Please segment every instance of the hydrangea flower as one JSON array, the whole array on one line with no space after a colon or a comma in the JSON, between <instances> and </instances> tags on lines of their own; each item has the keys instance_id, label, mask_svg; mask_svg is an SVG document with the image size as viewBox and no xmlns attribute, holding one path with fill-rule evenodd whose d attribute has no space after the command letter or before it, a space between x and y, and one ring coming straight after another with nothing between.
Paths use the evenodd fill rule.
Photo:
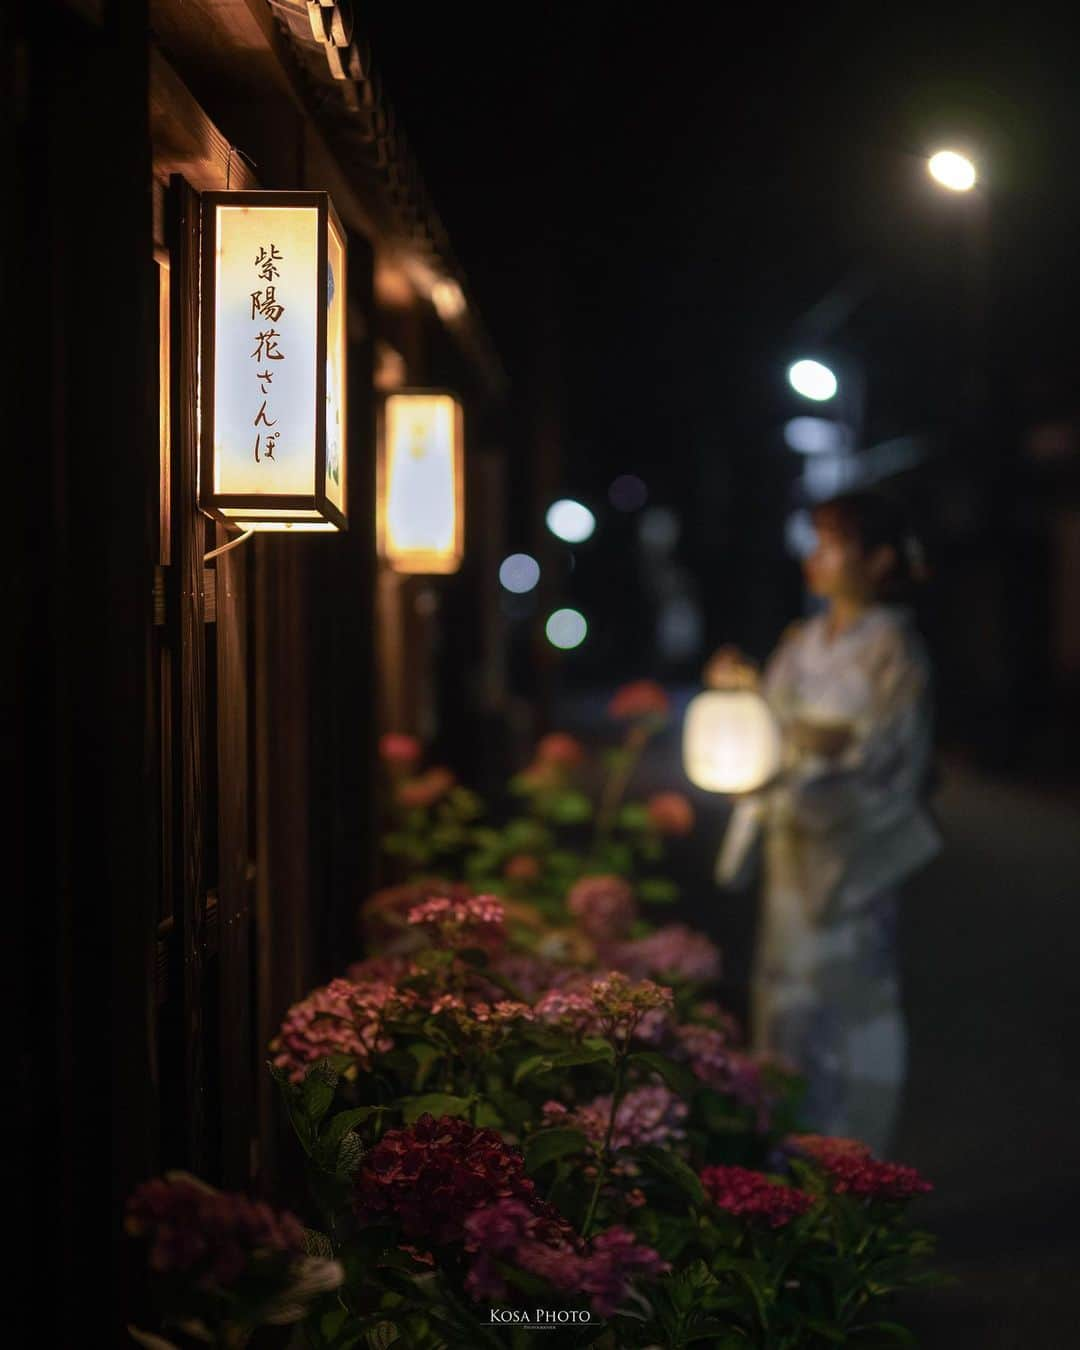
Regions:
<instances>
[{"instance_id":1,"label":"hydrangea flower","mask_svg":"<svg viewBox=\"0 0 1080 1350\"><path fill-rule=\"evenodd\" d=\"M397 991L391 984L376 982L357 984L339 978L315 990L288 1010L277 1035L270 1045L274 1065L286 1072L292 1082L302 1081L310 1065L329 1056L344 1054L356 1060L360 1066L367 1066L372 1055L393 1049L393 1040L382 1031L384 1021L406 1013L418 1004L417 996L408 990Z\"/></svg>"},{"instance_id":2,"label":"hydrangea flower","mask_svg":"<svg viewBox=\"0 0 1080 1350\"><path fill-rule=\"evenodd\" d=\"M548 991L533 1008L538 1020L557 1023L578 1034L594 1033L603 1036L625 1048L646 1015L657 1011L669 1012L673 1005L672 991L649 980L632 982L620 972L612 971L605 977L595 978L579 987Z\"/></svg>"},{"instance_id":3,"label":"hydrangea flower","mask_svg":"<svg viewBox=\"0 0 1080 1350\"><path fill-rule=\"evenodd\" d=\"M617 689L608 707L608 715L615 720L631 720L649 716L658 717L666 717L670 706L668 697L662 687L654 681L645 679L629 683Z\"/></svg>"},{"instance_id":4,"label":"hydrangea flower","mask_svg":"<svg viewBox=\"0 0 1080 1350\"><path fill-rule=\"evenodd\" d=\"M445 1116L437 1120L425 1113L411 1126L390 1131L366 1154L354 1186L354 1208L361 1221L372 1222L396 1215L407 1238L445 1244L463 1239L466 1219L475 1210L501 1199L518 1199L542 1220L558 1225L560 1216L537 1195L533 1181L525 1175L523 1156L491 1128L479 1128L462 1119Z\"/></svg>"},{"instance_id":5,"label":"hydrangea flower","mask_svg":"<svg viewBox=\"0 0 1080 1350\"><path fill-rule=\"evenodd\" d=\"M535 759L538 764L556 766L560 768L573 768L580 764L585 757L585 752L580 742L574 737L566 733L554 732L543 737L537 745Z\"/></svg>"},{"instance_id":6,"label":"hydrangea flower","mask_svg":"<svg viewBox=\"0 0 1080 1350\"><path fill-rule=\"evenodd\" d=\"M668 836L686 836L693 830L695 819L693 806L684 794L677 792L665 792L651 795L646 803L646 810L650 824L658 833Z\"/></svg>"},{"instance_id":7,"label":"hydrangea flower","mask_svg":"<svg viewBox=\"0 0 1080 1350\"><path fill-rule=\"evenodd\" d=\"M412 926L421 927L435 946L459 949L474 947L492 949L501 946L505 938L504 918L505 910L499 900L488 894L458 899L437 895L410 909L407 922Z\"/></svg>"},{"instance_id":8,"label":"hydrangea flower","mask_svg":"<svg viewBox=\"0 0 1080 1350\"><path fill-rule=\"evenodd\" d=\"M688 1113L688 1106L665 1086L654 1083L633 1089L624 1096L616 1110L612 1142L614 1150L650 1144L662 1145L685 1139L684 1122ZM601 1144L605 1138L611 1113L612 1097L607 1094L597 1097L591 1102L570 1110L560 1103L551 1100L543 1106L544 1124L549 1125L564 1125L579 1129L595 1144Z\"/></svg>"},{"instance_id":9,"label":"hydrangea flower","mask_svg":"<svg viewBox=\"0 0 1080 1350\"><path fill-rule=\"evenodd\" d=\"M519 1200L503 1199L470 1215L465 1224L465 1247L474 1256L465 1286L475 1299L504 1299L509 1292L497 1263L512 1265L544 1280L561 1293L586 1293L593 1311L603 1317L612 1316L629 1293L632 1278L654 1278L670 1269L654 1250L638 1243L629 1231L618 1226L600 1234L587 1246L565 1226L543 1221Z\"/></svg>"},{"instance_id":10,"label":"hydrangea flower","mask_svg":"<svg viewBox=\"0 0 1080 1350\"><path fill-rule=\"evenodd\" d=\"M809 1210L815 1202L812 1195L774 1180L761 1173L737 1166L713 1166L703 1169L700 1178L706 1192L717 1207L734 1216L764 1223L773 1228L783 1227Z\"/></svg>"},{"instance_id":11,"label":"hydrangea flower","mask_svg":"<svg viewBox=\"0 0 1080 1350\"><path fill-rule=\"evenodd\" d=\"M637 910L632 889L623 878L613 875L597 875L581 878L570 890L566 901L568 912L579 920L581 929L596 942L611 942L625 937L636 917Z\"/></svg>"},{"instance_id":12,"label":"hydrangea flower","mask_svg":"<svg viewBox=\"0 0 1080 1350\"><path fill-rule=\"evenodd\" d=\"M721 971L720 950L704 935L683 924L662 926L646 937L620 943L605 949L605 959L614 967L623 971L632 978L664 977L686 981L706 982L718 979Z\"/></svg>"}]
</instances>

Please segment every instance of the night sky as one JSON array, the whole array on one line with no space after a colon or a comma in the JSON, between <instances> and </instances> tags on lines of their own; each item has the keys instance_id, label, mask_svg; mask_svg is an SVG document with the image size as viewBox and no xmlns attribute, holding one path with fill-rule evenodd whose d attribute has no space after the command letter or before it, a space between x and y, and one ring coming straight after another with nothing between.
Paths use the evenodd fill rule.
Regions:
<instances>
[{"instance_id":1,"label":"night sky","mask_svg":"<svg viewBox=\"0 0 1080 1350\"><path fill-rule=\"evenodd\" d=\"M733 569L748 579L784 572L780 535L798 459L779 444L778 426L799 409L784 384L784 364L805 345L804 315L846 280L867 279L866 298L832 336L829 355L859 364L867 385L865 441L939 429L955 417L979 302L989 307L988 358L1005 420L1051 415L1076 398L1080 139L1080 52L1071 18L988 20L973 10L970 22L873 7L841 19L808 9L593 4L508 9L380 6L364 13L376 58L478 303L512 376L511 408L528 409L541 334L555 334L562 387L547 385L560 407L564 488L600 509L602 527L575 582L594 606L612 587L629 524L605 509L607 486L617 473L640 473L654 502L672 504L685 522L681 556L714 599ZM925 154L948 143L969 145L986 174L990 256L980 272L973 202L935 189L925 175ZM766 642L795 593L786 575L768 593L757 630L721 599L707 607L710 639L723 637L726 617L752 642ZM642 639L624 624L608 655Z\"/></svg>"}]
</instances>

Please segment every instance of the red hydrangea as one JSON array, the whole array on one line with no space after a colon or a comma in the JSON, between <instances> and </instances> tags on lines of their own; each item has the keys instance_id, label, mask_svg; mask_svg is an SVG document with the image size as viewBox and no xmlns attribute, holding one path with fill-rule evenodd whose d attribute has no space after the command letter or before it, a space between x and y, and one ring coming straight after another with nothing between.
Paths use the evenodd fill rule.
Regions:
<instances>
[{"instance_id":1,"label":"red hydrangea","mask_svg":"<svg viewBox=\"0 0 1080 1350\"><path fill-rule=\"evenodd\" d=\"M465 1233L465 1221L473 1211L503 1199L518 1199L544 1223L559 1225L561 1221L555 1211L538 1197L533 1181L525 1175L523 1154L507 1145L495 1130L477 1127L462 1119L446 1116L438 1120L425 1113L410 1127L388 1131L365 1158L355 1183L354 1206L357 1214L365 1223L396 1215L407 1238L442 1243L461 1241Z\"/></svg>"},{"instance_id":2,"label":"red hydrangea","mask_svg":"<svg viewBox=\"0 0 1080 1350\"><path fill-rule=\"evenodd\" d=\"M930 1191L934 1188L915 1168L900 1164L878 1161L870 1157L836 1155L824 1167L833 1191L841 1194L846 1193L862 1198L873 1200L904 1201Z\"/></svg>"},{"instance_id":3,"label":"red hydrangea","mask_svg":"<svg viewBox=\"0 0 1080 1350\"><path fill-rule=\"evenodd\" d=\"M666 717L670 706L668 697L662 687L652 680L639 680L622 686L616 691L608 707L608 715L615 720L631 720L649 716L658 717Z\"/></svg>"},{"instance_id":4,"label":"red hydrangea","mask_svg":"<svg viewBox=\"0 0 1080 1350\"><path fill-rule=\"evenodd\" d=\"M380 738L378 750L383 761L392 765L411 765L418 761L423 750L418 739L410 735L398 733L387 733Z\"/></svg>"},{"instance_id":5,"label":"red hydrangea","mask_svg":"<svg viewBox=\"0 0 1080 1350\"><path fill-rule=\"evenodd\" d=\"M773 1228L783 1227L809 1210L815 1202L813 1196L774 1180L761 1173L736 1166L709 1166L702 1171L700 1179L712 1202L720 1209L734 1216L764 1223Z\"/></svg>"},{"instance_id":6,"label":"red hydrangea","mask_svg":"<svg viewBox=\"0 0 1080 1350\"><path fill-rule=\"evenodd\" d=\"M625 937L637 915L633 892L629 884L619 876L602 874L583 878L574 884L567 897L567 908L570 914L579 919L581 927L589 937L598 942L610 942Z\"/></svg>"},{"instance_id":7,"label":"red hydrangea","mask_svg":"<svg viewBox=\"0 0 1080 1350\"><path fill-rule=\"evenodd\" d=\"M535 759L538 764L557 766L561 768L572 768L581 763L585 754L583 747L577 739L567 733L555 732L543 737L537 745Z\"/></svg>"}]
</instances>

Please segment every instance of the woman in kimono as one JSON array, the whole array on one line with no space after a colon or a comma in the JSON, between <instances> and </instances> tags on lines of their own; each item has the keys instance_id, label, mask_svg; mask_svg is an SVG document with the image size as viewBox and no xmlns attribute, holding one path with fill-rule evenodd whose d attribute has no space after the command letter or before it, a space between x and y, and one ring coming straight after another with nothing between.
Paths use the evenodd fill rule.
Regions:
<instances>
[{"instance_id":1,"label":"woman in kimono","mask_svg":"<svg viewBox=\"0 0 1080 1350\"><path fill-rule=\"evenodd\" d=\"M814 512L816 546L803 565L809 591L826 602L822 613L788 630L766 667L763 679L732 649L721 649L708 664L706 681L716 687L759 683L783 730L785 769L775 786L737 808L729 831L745 836L748 817L760 818L765 833L763 902L751 979L751 1018L754 1047L786 1056L808 1080L804 1112L808 1126L822 1133L860 1138L882 1156L889 1150L905 1069L906 1035L901 1006L896 939L898 884L939 850L940 839L923 801L932 750L928 659L907 610L893 602L916 577L914 548L893 508L881 498L859 492L822 504Z\"/></svg>"}]
</instances>

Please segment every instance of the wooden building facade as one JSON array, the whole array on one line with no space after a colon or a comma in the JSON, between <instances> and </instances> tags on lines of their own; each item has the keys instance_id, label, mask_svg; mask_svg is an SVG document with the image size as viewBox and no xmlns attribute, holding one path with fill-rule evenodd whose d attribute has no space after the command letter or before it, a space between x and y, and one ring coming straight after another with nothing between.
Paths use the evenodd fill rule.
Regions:
<instances>
[{"instance_id":1,"label":"wooden building facade","mask_svg":"<svg viewBox=\"0 0 1080 1350\"><path fill-rule=\"evenodd\" d=\"M287 1005L354 956L354 907L377 879L375 749L380 730L449 734L441 709L454 705L459 739L498 721L505 692L498 625L492 619L502 497L504 376L348 6L280 0L76 0L8 14L4 83L10 174L5 302L17 509L9 580L8 741L12 756L19 1124L24 1174L32 1178L42 1234L28 1273L78 1272L89 1299L51 1299L52 1344L123 1343L122 1320L138 1314L139 1283L119 1234L123 1201L135 1183L168 1167L185 1167L222 1186L299 1199L264 1058L267 1041ZM208 560L228 535L198 509L200 193L249 187L329 190L348 236L348 532L330 535L262 535ZM380 394L402 384L454 388L467 414L469 527L466 568L445 585L388 573L375 557L375 415Z\"/></svg>"}]
</instances>

